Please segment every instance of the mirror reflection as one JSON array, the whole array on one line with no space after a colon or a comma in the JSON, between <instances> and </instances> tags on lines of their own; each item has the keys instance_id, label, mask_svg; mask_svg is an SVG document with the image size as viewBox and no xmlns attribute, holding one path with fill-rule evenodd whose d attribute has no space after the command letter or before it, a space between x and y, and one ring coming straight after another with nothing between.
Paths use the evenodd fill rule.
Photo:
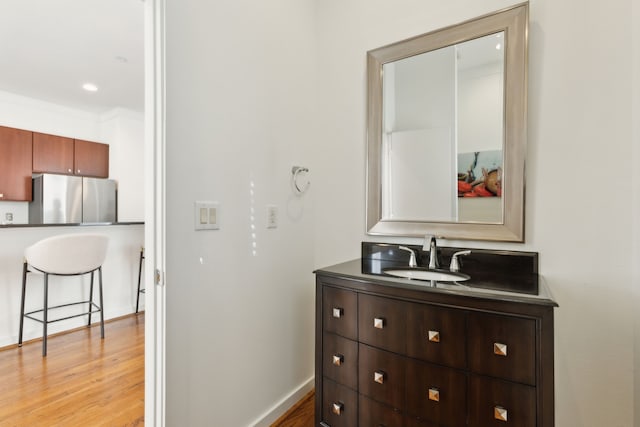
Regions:
<instances>
[{"instance_id":1,"label":"mirror reflection","mask_svg":"<svg viewBox=\"0 0 640 427\"><path fill-rule=\"evenodd\" d=\"M382 184L382 219L413 220L502 223L502 181L504 109L504 31L496 33L388 63L383 65L383 124L381 160Z\"/></svg>"}]
</instances>

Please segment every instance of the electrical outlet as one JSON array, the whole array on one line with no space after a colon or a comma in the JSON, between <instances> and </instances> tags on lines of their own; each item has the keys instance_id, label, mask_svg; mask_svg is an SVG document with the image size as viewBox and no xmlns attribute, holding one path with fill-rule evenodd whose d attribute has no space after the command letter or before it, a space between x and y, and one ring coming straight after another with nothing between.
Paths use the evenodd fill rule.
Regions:
<instances>
[{"instance_id":1,"label":"electrical outlet","mask_svg":"<svg viewBox=\"0 0 640 427\"><path fill-rule=\"evenodd\" d=\"M267 205L267 228L272 229L273 229L277 228L278 224L278 210L277 206L273 205Z\"/></svg>"}]
</instances>

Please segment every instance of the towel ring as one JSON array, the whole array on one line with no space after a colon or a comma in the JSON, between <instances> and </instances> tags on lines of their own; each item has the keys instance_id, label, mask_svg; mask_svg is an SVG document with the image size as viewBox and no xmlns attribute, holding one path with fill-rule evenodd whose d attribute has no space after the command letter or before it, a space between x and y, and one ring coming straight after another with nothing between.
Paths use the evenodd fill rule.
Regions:
<instances>
[{"instance_id":1,"label":"towel ring","mask_svg":"<svg viewBox=\"0 0 640 427\"><path fill-rule=\"evenodd\" d=\"M299 166L293 166L291 170L292 175L291 179L291 183L294 194L301 195L305 193L308 189L310 185L310 181L306 178L306 174L310 171L308 168Z\"/></svg>"}]
</instances>

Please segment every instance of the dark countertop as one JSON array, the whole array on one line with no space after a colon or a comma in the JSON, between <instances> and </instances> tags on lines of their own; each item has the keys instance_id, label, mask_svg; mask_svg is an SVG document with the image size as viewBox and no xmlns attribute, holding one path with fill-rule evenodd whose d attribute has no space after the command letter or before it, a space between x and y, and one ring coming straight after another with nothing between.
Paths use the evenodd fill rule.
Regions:
<instances>
[{"instance_id":1,"label":"dark countertop","mask_svg":"<svg viewBox=\"0 0 640 427\"><path fill-rule=\"evenodd\" d=\"M108 226L131 225L143 225L145 222L111 222L109 223L76 223L54 224L0 224L0 228L27 228L50 227L60 227L79 226L83 227L88 226Z\"/></svg>"},{"instance_id":2,"label":"dark countertop","mask_svg":"<svg viewBox=\"0 0 640 427\"><path fill-rule=\"evenodd\" d=\"M315 270L315 274L373 282L378 284L428 292L442 293L502 301L507 302L515 302L551 306L558 306L552 297L548 287L542 277L533 273L525 275L511 276L496 274L479 277L472 274L468 281L456 283L437 282L436 287L432 287L430 282L392 277L384 274L382 270L388 267L399 267L398 263L381 260L376 260L361 258Z\"/></svg>"}]
</instances>

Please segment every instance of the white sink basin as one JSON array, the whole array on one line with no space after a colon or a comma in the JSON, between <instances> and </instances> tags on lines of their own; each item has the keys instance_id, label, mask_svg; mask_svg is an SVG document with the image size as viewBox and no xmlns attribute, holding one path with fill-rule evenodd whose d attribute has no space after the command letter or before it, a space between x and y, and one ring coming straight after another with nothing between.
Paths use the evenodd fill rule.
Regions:
<instances>
[{"instance_id":1,"label":"white sink basin","mask_svg":"<svg viewBox=\"0 0 640 427\"><path fill-rule=\"evenodd\" d=\"M435 270L420 268L412 268L409 267L405 268L388 268L383 270L384 273L395 277L428 281L451 282L467 281L471 277L462 273L452 272L445 270Z\"/></svg>"}]
</instances>

